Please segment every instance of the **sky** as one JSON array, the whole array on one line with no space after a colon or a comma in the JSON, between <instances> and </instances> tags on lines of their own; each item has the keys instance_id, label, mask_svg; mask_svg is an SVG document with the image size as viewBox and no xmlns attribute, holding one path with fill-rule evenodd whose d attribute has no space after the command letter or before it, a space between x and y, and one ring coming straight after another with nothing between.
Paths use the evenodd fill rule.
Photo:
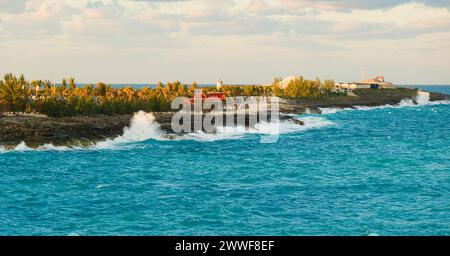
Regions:
<instances>
[{"instance_id":1,"label":"sky","mask_svg":"<svg viewBox=\"0 0 450 256\"><path fill-rule=\"evenodd\" d=\"M299 75L309 78L333 79L340 82L360 81L362 68L366 78L380 75L397 84L450 84L450 0L230 0L0 0L0 75L9 72L23 74L29 79L48 79L59 81L64 77L75 77L79 83L95 83L99 81L110 83L151 83L179 80L184 83L214 83L219 77L226 83L242 84L269 83L276 77Z\"/></svg>"}]
</instances>

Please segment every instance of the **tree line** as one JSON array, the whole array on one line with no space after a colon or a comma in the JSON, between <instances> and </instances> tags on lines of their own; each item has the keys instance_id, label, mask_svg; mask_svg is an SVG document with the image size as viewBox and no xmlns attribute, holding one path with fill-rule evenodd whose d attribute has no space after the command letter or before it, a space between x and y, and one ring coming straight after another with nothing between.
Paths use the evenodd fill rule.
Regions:
<instances>
[{"instance_id":1,"label":"tree line","mask_svg":"<svg viewBox=\"0 0 450 256\"><path fill-rule=\"evenodd\" d=\"M123 114L130 114L140 110L149 112L156 111L169 111L172 100L176 97L193 97L194 90L199 88L196 82L188 87L177 81L164 84L159 82L154 89L147 85L139 89L132 87L116 88L99 81L96 85L89 84L81 86L76 84L75 78L64 79L57 85L48 80L44 81L40 80L27 81L23 75L18 76L8 73L0 81L0 112L13 112L40 113L58 117L65 116L102 114L110 115ZM276 96L290 98L316 98L331 93L335 82L327 80L323 83L319 80L307 80L300 77L292 81L284 90L279 87L280 79L275 79L272 86L223 86L221 90L227 97L244 96ZM203 93L216 92L216 87L202 87Z\"/></svg>"},{"instance_id":2,"label":"tree line","mask_svg":"<svg viewBox=\"0 0 450 256\"><path fill-rule=\"evenodd\" d=\"M326 80L322 82L318 77L316 80L308 80L301 76L300 76L290 81L286 87L282 89L280 85L282 81L282 78L275 78L272 85L273 91L273 95L283 98L290 98L295 99L302 98L313 99L317 99L324 96L332 94L340 94L335 91L335 84L334 80Z\"/></svg>"}]
</instances>

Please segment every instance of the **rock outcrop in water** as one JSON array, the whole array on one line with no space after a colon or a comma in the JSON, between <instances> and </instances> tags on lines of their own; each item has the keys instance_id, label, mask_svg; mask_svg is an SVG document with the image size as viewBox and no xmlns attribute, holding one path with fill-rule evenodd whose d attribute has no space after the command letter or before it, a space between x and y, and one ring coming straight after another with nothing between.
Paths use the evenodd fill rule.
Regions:
<instances>
[{"instance_id":1,"label":"rock outcrop in water","mask_svg":"<svg viewBox=\"0 0 450 256\"><path fill-rule=\"evenodd\" d=\"M28 147L35 148L47 144L51 144L55 146L78 146L83 147L92 145L97 142L117 137L124 133L124 128L130 125L132 115L122 115L108 116L104 115L71 117L57 118L40 115L27 115L19 114L0 117L0 145L8 149L13 148L24 141ZM155 121L160 125L160 129L169 137L176 132L172 131L171 123L174 112L159 112L152 113L155 117ZM290 116L280 116L281 121L289 121L303 126L303 122ZM194 132L195 117L191 116L191 125ZM254 117L246 115L245 119L248 127L249 119ZM223 114L223 123L226 124L226 116ZM270 114L267 121L270 121ZM256 120L260 121L256 116Z\"/></svg>"},{"instance_id":2,"label":"rock outcrop in water","mask_svg":"<svg viewBox=\"0 0 450 256\"><path fill-rule=\"evenodd\" d=\"M65 146L69 145L78 146L87 146L95 142L115 137L123 133L123 128L128 125L132 116L131 115L103 116L81 116L73 117L55 118L38 115L8 115L0 118L0 145L9 148L13 147L24 141L28 147L37 147L46 144L52 144L56 146Z\"/></svg>"},{"instance_id":3,"label":"rock outcrop in water","mask_svg":"<svg viewBox=\"0 0 450 256\"><path fill-rule=\"evenodd\" d=\"M387 105L398 105L402 100L409 99L413 100L417 97L418 90L416 89L398 88L400 89L384 90L379 90L365 89L352 91L357 96L328 96L315 100L303 99L287 100L280 105L281 112L295 114L316 113L320 114L321 112L320 108L353 108L356 106L362 106L373 107ZM429 101L437 101L450 100L450 95L431 92Z\"/></svg>"},{"instance_id":4,"label":"rock outcrop in water","mask_svg":"<svg viewBox=\"0 0 450 256\"><path fill-rule=\"evenodd\" d=\"M94 143L119 136L124 133L124 127L129 126L131 121L132 115L124 115L106 116L102 115L55 118L38 115L8 115L4 116L0 116L0 147L12 148L24 141L28 147L38 147L45 144L52 144L55 146L88 146ZM400 103L404 99L414 99L418 90L406 89L399 89L397 90L359 90L354 92L358 97L342 96L325 97L318 100L287 100L281 103L280 112L286 114L321 113L319 108L351 108L355 106L368 106L395 105ZM174 133L171 126L173 112L161 112L159 113L154 113L155 119L160 125L162 132L169 134ZM430 93L430 101L450 100L450 95L435 93ZM302 122L288 115L280 115L281 120L298 124L303 126ZM246 116L246 123L248 124L249 116ZM222 116L225 124L226 117ZM194 127L194 121L192 121L192 127Z\"/></svg>"}]
</instances>

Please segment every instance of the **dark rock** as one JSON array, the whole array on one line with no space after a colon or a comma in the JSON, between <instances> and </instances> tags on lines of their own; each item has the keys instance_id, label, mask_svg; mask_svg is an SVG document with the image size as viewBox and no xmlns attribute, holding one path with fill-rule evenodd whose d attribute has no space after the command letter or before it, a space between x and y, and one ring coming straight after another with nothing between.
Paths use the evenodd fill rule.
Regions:
<instances>
[{"instance_id":1,"label":"dark rock","mask_svg":"<svg viewBox=\"0 0 450 256\"><path fill-rule=\"evenodd\" d=\"M294 121L292 122L298 125L302 125L302 126L306 124L303 122L303 121L295 119L291 120Z\"/></svg>"},{"instance_id":2,"label":"dark rock","mask_svg":"<svg viewBox=\"0 0 450 256\"><path fill-rule=\"evenodd\" d=\"M124 127L129 125L131 119L131 115L104 116L100 115L99 116L54 118L39 116L4 116L0 118L0 145L4 146L8 148L14 147L23 141L30 147L38 147L38 146L51 143L56 146L69 146L74 145L74 141L81 145L91 144L98 141L107 138L112 138L121 135Z\"/></svg>"}]
</instances>

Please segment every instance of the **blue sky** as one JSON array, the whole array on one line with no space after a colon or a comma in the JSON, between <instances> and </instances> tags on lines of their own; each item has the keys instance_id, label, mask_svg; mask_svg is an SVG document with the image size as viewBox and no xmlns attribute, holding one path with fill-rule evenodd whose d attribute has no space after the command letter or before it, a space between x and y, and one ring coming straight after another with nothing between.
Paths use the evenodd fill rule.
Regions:
<instances>
[{"instance_id":1,"label":"blue sky","mask_svg":"<svg viewBox=\"0 0 450 256\"><path fill-rule=\"evenodd\" d=\"M268 83L276 76L302 75L309 78L334 79L338 81L354 81L360 78L360 68L364 67L367 76L384 75L388 81L405 84L450 84L450 0L435 0L409 1L403 0L331 0L325 1L299 0L130 0L0 0L0 73L10 72L23 73L29 78L59 80L63 77L74 76L81 82L138 83L150 83L178 80L185 82L213 83L219 77L226 83Z\"/></svg>"}]
</instances>

